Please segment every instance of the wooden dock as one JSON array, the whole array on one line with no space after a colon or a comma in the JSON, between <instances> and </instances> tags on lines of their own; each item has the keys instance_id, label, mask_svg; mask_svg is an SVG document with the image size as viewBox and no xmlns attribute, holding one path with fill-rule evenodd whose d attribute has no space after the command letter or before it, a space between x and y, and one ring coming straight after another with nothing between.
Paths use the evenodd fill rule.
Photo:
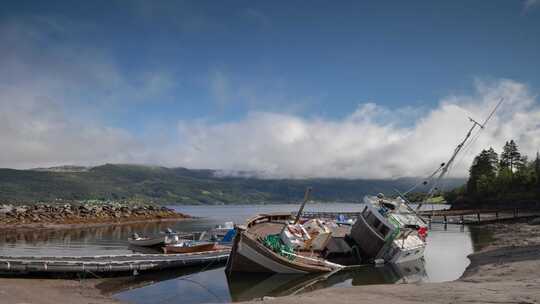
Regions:
<instances>
[{"instance_id":1,"label":"wooden dock","mask_svg":"<svg viewBox=\"0 0 540 304\"><path fill-rule=\"evenodd\" d=\"M506 220L521 219L540 217L540 209L500 208L498 209L475 209L453 210L448 209L444 210L427 210L419 211L418 213L427 223L456 224L474 224L494 222ZM347 218L355 219L359 216L360 212L305 212L301 215L306 218L326 218L335 219L341 215Z\"/></svg>"},{"instance_id":2,"label":"wooden dock","mask_svg":"<svg viewBox=\"0 0 540 304\"><path fill-rule=\"evenodd\" d=\"M540 217L540 209L500 208L498 209L474 209L452 210L444 210L420 211L419 214L421 216L429 223L456 224L472 224L487 223L501 221L513 220Z\"/></svg>"},{"instance_id":3,"label":"wooden dock","mask_svg":"<svg viewBox=\"0 0 540 304\"><path fill-rule=\"evenodd\" d=\"M197 253L177 254L139 254L96 256L67 256L35 257L13 256L0 256L0 273L23 274L50 273L115 273L156 270L222 263L226 261L230 253L230 249L225 249L221 250Z\"/></svg>"}]
</instances>

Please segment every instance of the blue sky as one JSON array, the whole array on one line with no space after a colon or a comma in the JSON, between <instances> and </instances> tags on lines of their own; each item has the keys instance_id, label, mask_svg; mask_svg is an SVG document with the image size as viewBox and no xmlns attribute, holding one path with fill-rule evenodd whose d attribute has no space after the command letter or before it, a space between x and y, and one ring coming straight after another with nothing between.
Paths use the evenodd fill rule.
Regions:
<instances>
[{"instance_id":1,"label":"blue sky","mask_svg":"<svg viewBox=\"0 0 540 304\"><path fill-rule=\"evenodd\" d=\"M309 121L343 122L367 103L372 103L383 109L400 111L405 117L418 118L438 108L442 100L450 96L478 96L480 83L497 87L505 79L526 87L528 96L536 96L540 89L540 4L538 0L460 1L256 1L142 1L8 1L0 9L0 38L5 42L0 51L10 68L0 72L0 85L33 93L32 112L58 107L54 115L78 120L78 127L93 126L127 134L128 140L147 146L160 137L160 145L182 145L183 136L176 133L179 126L202 124L207 127L244 122L257 113L279 114ZM26 162L7 158L3 166L26 166ZM82 159L67 157L67 161L94 163L98 158ZM160 163L182 165L186 160L162 161L154 157ZM406 128L413 128L416 122L412 119L401 122ZM132 156L117 160L149 162ZM62 162L45 158L44 164Z\"/></svg>"}]
</instances>

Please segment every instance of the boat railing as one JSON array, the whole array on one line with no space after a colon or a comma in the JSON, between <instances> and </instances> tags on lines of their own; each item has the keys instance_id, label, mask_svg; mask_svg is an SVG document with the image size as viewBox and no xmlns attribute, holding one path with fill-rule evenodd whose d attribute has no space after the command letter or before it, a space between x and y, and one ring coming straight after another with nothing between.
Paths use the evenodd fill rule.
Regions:
<instances>
[{"instance_id":1,"label":"boat railing","mask_svg":"<svg viewBox=\"0 0 540 304\"><path fill-rule=\"evenodd\" d=\"M357 218L360 216L361 212L321 212L315 211L313 212L304 212L302 213L302 217L307 218L330 218L334 219L338 217L339 216L344 216L348 218Z\"/></svg>"}]
</instances>

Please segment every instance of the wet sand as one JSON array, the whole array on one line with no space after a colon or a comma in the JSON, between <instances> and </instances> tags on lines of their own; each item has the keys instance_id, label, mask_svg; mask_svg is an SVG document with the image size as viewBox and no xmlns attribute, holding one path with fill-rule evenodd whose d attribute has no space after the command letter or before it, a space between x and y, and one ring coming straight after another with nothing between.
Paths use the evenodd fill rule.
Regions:
<instances>
[{"instance_id":1,"label":"wet sand","mask_svg":"<svg viewBox=\"0 0 540 304\"><path fill-rule=\"evenodd\" d=\"M0 303L13 304L70 304L74 303L81 304L95 304L102 303L104 304L121 303L111 298L102 294L95 286L99 280L83 280L41 279L5 278L0 278Z\"/></svg>"},{"instance_id":2,"label":"wet sand","mask_svg":"<svg viewBox=\"0 0 540 304\"><path fill-rule=\"evenodd\" d=\"M276 298L265 298L264 302L277 303L312 303L316 304L341 303L435 303L540 303L540 236L540 226L532 226L525 223L497 223L484 225L485 229L493 231L493 239L479 251L469 256L471 263L459 280L453 282L385 285L372 285L347 288L330 288L299 295ZM100 294L96 286L101 280L72 280L0 278L0 303L57 303L120 303L108 296ZM259 300L252 303L261 303Z\"/></svg>"}]
</instances>

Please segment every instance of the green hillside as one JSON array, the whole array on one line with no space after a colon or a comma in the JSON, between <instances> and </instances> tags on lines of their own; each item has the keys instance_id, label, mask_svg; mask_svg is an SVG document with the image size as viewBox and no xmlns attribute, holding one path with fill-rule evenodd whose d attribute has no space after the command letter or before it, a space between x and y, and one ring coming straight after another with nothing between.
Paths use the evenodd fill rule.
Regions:
<instances>
[{"instance_id":1,"label":"green hillside","mask_svg":"<svg viewBox=\"0 0 540 304\"><path fill-rule=\"evenodd\" d=\"M314 187L313 199L321 201L360 201L365 194L382 192L387 193L394 193L394 188L404 190L419 180L414 178L405 178L393 180L303 179L266 179L235 177L218 177L213 170L193 170L182 168L172 168L132 165L118 165L109 164L82 170L61 170L57 168L52 169L26 170L0 169L0 202L15 202L50 201L58 198L79 200L88 199L130 199L151 200L161 203L196 204L229 204L275 202L293 202L302 198L305 188L309 186ZM463 180L456 179L448 182L449 187L461 185Z\"/></svg>"}]
</instances>

